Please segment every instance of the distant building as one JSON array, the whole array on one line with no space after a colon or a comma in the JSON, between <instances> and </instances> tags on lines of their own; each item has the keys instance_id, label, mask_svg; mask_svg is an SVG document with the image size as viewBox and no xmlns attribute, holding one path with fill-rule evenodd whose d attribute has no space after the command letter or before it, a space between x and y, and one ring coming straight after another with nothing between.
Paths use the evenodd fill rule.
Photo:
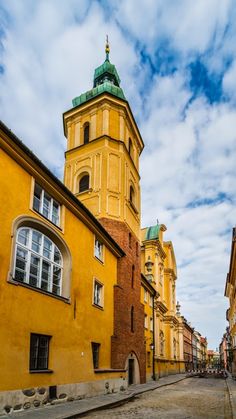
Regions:
<instances>
[{"instance_id":1,"label":"distant building","mask_svg":"<svg viewBox=\"0 0 236 419\"><path fill-rule=\"evenodd\" d=\"M225 292L225 296L229 298L229 308L226 313L226 317L229 323L228 351L228 366L231 371L233 376L236 377L236 228L233 228L232 235L232 239L230 260L229 271L226 278Z\"/></svg>"},{"instance_id":2,"label":"distant building","mask_svg":"<svg viewBox=\"0 0 236 419\"><path fill-rule=\"evenodd\" d=\"M193 356L193 336L194 330L191 326L189 322L184 318L183 319L183 323L184 329L183 329L184 349L184 355L185 369L186 371L190 371L194 369Z\"/></svg>"},{"instance_id":3,"label":"distant building","mask_svg":"<svg viewBox=\"0 0 236 419\"><path fill-rule=\"evenodd\" d=\"M220 360L220 365L222 369L229 369L228 364L229 349L228 345L228 341L227 332L223 335L221 342L219 346Z\"/></svg>"},{"instance_id":4,"label":"distant building","mask_svg":"<svg viewBox=\"0 0 236 419\"><path fill-rule=\"evenodd\" d=\"M217 351L211 350L207 350L207 367L211 369L219 369L220 367L220 353Z\"/></svg>"}]
</instances>

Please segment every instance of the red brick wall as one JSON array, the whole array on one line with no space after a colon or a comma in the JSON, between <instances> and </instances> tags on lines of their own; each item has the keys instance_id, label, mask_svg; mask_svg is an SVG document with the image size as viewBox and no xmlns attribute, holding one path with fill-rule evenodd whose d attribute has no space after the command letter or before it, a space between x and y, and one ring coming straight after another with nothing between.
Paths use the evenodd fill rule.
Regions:
<instances>
[{"instance_id":1,"label":"red brick wall","mask_svg":"<svg viewBox=\"0 0 236 419\"><path fill-rule=\"evenodd\" d=\"M124 368L126 360L130 352L134 352L138 360L140 368L140 379L141 383L146 382L146 355L144 339L144 311L143 306L140 301L141 289L140 247L138 240L125 223L109 219L103 218L99 220L101 223L124 251L126 255L118 260L118 273L117 284L114 289L114 334L111 339L112 347L112 351L111 368ZM134 306L134 332L131 331L131 307ZM132 267L135 266L133 278L133 288L132 285ZM129 233L131 236L131 247L130 244Z\"/></svg>"}]
</instances>

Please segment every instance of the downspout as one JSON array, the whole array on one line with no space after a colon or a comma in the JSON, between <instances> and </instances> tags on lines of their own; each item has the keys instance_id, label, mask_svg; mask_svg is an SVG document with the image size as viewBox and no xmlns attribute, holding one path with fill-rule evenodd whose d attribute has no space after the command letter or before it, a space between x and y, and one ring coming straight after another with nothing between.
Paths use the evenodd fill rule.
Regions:
<instances>
[{"instance_id":1,"label":"downspout","mask_svg":"<svg viewBox=\"0 0 236 419\"><path fill-rule=\"evenodd\" d=\"M155 373L155 318L154 301L154 294L152 297L152 308L153 324L153 358L152 362L153 370L153 378L154 382L156 380Z\"/></svg>"}]
</instances>

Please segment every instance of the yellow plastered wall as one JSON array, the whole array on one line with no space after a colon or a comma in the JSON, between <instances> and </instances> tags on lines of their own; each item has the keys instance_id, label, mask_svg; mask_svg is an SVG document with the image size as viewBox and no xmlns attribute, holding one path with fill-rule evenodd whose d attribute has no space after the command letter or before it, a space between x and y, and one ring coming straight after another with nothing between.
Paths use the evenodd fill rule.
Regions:
<instances>
[{"instance_id":1,"label":"yellow plastered wall","mask_svg":"<svg viewBox=\"0 0 236 419\"><path fill-rule=\"evenodd\" d=\"M54 385L83 382L107 378L107 374L96 375L93 370L91 342L101 343L100 360L100 368L110 368L111 349L110 337L113 333L113 287L116 282L117 270L117 259L109 249L105 247L104 264L100 263L94 256L94 233L68 209L64 207L64 226L63 231L53 225L30 208L32 197L32 176L0 148L0 197L1 201L0 212L0 264L1 268L0 287L0 329L1 343L0 347L1 371L0 390L10 390L45 385ZM14 220L23 215L37 219L47 227L55 229L57 234L65 241L71 253L72 267L70 278L71 282L70 302L68 303L20 285L15 285L8 282L11 259L11 255L14 245L15 236L12 237ZM49 368L54 371L50 374L29 374L30 333L51 335L49 357ZM93 281L94 277L104 284L104 309L99 309L93 306ZM43 183L43 178L38 174L37 181ZM118 377L123 374L113 374L112 378Z\"/></svg>"},{"instance_id":2,"label":"yellow plastered wall","mask_svg":"<svg viewBox=\"0 0 236 419\"><path fill-rule=\"evenodd\" d=\"M144 313L147 317L147 326L144 331L146 348L146 374L147 378L151 378L153 371L153 353L150 347L150 344L153 343L153 331L151 331L150 324L150 319L152 318L154 323L153 314L153 309L150 303L152 296L149 290L142 285L141 288L141 302L144 306ZM150 355L150 362L148 362L148 352ZM146 289L146 294L145 292Z\"/></svg>"}]
</instances>

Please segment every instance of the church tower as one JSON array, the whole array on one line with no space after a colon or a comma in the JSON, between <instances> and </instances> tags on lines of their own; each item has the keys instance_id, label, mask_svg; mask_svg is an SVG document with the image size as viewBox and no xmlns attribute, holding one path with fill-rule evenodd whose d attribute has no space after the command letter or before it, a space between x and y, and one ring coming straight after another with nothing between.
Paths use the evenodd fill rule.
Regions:
<instances>
[{"instance_id":1,"label":"church tower","mask_svg":"<svg viewBox=\"0 0 236 419\"><path fill-rule=\"evenodd\" d=\"M92 89L72 100L73 108L64 113L64 127L67 144L64 178L64 183L73 193L99 220L124 251L126 256L118 260L118 272L117 285L114 290L114 333L112 337L112 352L111 367L129 370L128 379L130 384L145 381L144 311L140 301L141 274L140 263L140 191L139 158L144 146L140 133L127 100L120 85L120 78L114 65L110 63L109 54L109 45L107 40L105 51L106 55L104 63L95 69Z\"/></svg>"}]
</instances>

